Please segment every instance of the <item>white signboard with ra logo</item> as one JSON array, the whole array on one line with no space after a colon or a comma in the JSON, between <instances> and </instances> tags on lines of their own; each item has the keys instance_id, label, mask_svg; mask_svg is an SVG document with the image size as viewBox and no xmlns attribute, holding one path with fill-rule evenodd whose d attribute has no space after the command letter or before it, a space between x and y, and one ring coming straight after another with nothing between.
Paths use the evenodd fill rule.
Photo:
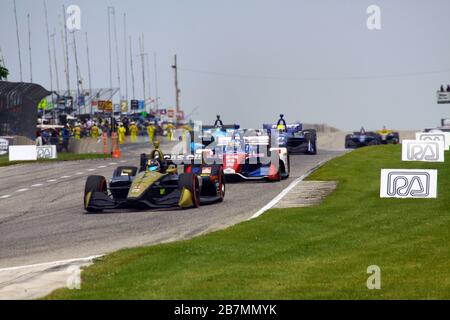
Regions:
<instances>
[{"instance_id":1,"label":"white signboard with ra logo","mask_svg":"<svg viewBox=\"0 0 450 320\"><path fill-rule=\"evenodd\" d=\"M9 141L7 139L1 138L0 139L0 155L4 155L8 153Z\"/></svg>"},{"instance_id":2,"label":"white signboard with ra logo","mask_svg":"<svg viewBox=\"0 0 450 320\"><path fill-rule=\"evenodd\" d=\"M441 141L434 141L412 140L402 140L402 161L414 161L437 162L444 162L444 143Z\"/></svg>"},{"instance_id":3,"label":"white signboard with ra logo","mask_svg":"<svg viewBox=\"0 0 450 320\"><path fill-rule=\"evenodd\" d=\"M381 169L380 194L380 198L437 198L437 170L431 169L432 170L412 169Z\"/></svg>"},{"instance_id":4,"label":"white signboard with ra logo","mask_svg":"<svg viewBox=\"0 0 450 320\"><path fill-rule=\"evenodd\" d=\"M450 144L450 132L436 131L432 131L428 132L416 132L416 140L429 141L440 141L444 143L445 149L445 150L449 150Z\"/></svg>"}]
</instances>

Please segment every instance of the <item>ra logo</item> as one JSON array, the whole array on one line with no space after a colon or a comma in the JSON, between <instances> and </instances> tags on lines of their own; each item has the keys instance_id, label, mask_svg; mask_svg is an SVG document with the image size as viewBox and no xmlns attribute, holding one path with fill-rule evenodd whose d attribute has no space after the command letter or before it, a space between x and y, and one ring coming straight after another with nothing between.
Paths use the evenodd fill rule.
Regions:
<instances>
[{"instance_id":1,"label":"ra logo","mask_svg":"<svg viewBox=\"0 0 450 320\"><path fill-rule=\"evenodd\" d=\"M388 177L387 188L388 186L387 194L392 197L428 197L430 188L430 175L425 172L406 172L396 171L388 173Z\"/></svg>"},{"instance_id":2,"label":"ra logo","mask_svg":"<svg viewBox=\"0 0 450 320\"><path fill-rule=\"evenodd\" d=\"M439 161L439 156L440 146L438 142L428 141L424 142L407 142L407 159L411 161Z\"/></svg>"}]
</instances>

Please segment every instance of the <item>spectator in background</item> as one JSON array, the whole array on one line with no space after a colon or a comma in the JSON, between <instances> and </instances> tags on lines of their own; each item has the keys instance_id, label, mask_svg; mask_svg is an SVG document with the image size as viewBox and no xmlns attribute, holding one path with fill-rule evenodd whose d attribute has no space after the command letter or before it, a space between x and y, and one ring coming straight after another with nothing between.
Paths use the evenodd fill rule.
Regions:
<instances>
[{"instance_id":1,"label":"spectator in background","mask_svg":"<svg viewBox=\"0 0 450 320\"><path fill-rule=\"evenodd\" d=\"M444 92L444 85L441 85L440 88L440 92Z\"/></svg>"},{"instance_id":2,"label":"spectator in background","mask_svg":"<svg viewBox=\"0 0 450 320\"><path fill-rule=\"evenodd\" d=\"M446 91L449 92L450 92L450 85L447 85Z\"/></svg>"},{"instance_id":3,"label":"spectator in background","mask_svg":"<svg viewBox=\"0 0 450 320\"><path fill-rule=\"evenodd\" d=\"M172 121L169 121L169 122L166 127L167 131L168 141L172 141L173 139L173 135L175 128L175 127Z\"/></svg>"},{"instance_id":4,"label":"spectator in background","mask_svg":"<svg viewBox=\"0 0 450 320\"><path fill-rule=\"evenodd\" d=\"M154 138L154 136L156 128L153 121L150 121L147 126L147 130L149 142L153 142Z\"/></svg>"},{"instance_id":5,"label":"spectator in background","mask_svg":"<svg viewBox=\"0 0 450 320\"><path fill-rule=\"evenodd\" d=\"M99 137L99 133L100 131L95 122L94 122L90 128L90 133L91 137L97 139Z\"/></svg>"},{"instance_id":6,"label":"spectator in background","mask_svg":"<svg viewBox=\"0 0 450 320\"><path fill-rule=\"evenodd\" d=\"M73 135L75 139L80 140L81 138L81 125L78 123L76 123L74 128L73 131Z\"/></svg>"},{"instance_id":7,"label":"spectator in background","mask_svg":"<svg viewBox=\"0 0 450 320\"><path fill-rule=\"evenodd\" d=\"M36 142L36 146L42 146L43 144L42 135L41 137L41 132L39 131L37 131L37 136L35 142Z\"/></svg>"},{"instance_id":8,"label":"spectator in background","mask_svg":"<svg viewBox=\"0 0 450 320\"><path fill-rule=\"evenodd\" d=\"M119 143L122 144L126 141L125 140L126 129L123 125L123 123L119 123L118 133L119 139Z\"/></svg>"},{"instance_id":9,"label":"spectator in background","mask_svg":"<svg viewBox=\"0 0 450 320\"><path fill-rule=\"evenodd\" d=\"M66 150L68 153L69 149L68 148L70 136L71 136L71 130L69 124L65 124L67 125L63 127L61 131L62 143L62 147L61 151L62 151Z\"/></svg>"},{"instance_id":10,"label":"spectator in background","mask_svg":"<svg viewBox=\"0 0 450 320\"><path fill-rule=\"evenodd\" d=\"M42 145L46 145L48 142L50 136L49 135L48 131L46 129L42 129L40 135L42 139Z\"/></svg>"},{"instance_id":11,"label":"spectator in background","mask_svg":"<svg viewBox=\"0 0 450 320\"><path fill-rule=\"evenodd\" d=\"M135 123L136 122L131 122L131 124L129 128L130 133L131 137L131 142L133 142L133 143L137 142L137 137L139 130Z\"/></svg>"},{"instance_id":12,"label":"spectator in background","mask_svg":"<svg viewBox=\"0 0 450 320\"><path fill-rule=\"evenodd\" d=\"M50 130L50 134L49 143L47 143L51 145L55 145L57 146L59 142L59 135L57 130L56 129L52 129Z\"/></svg>"}]
</instances>

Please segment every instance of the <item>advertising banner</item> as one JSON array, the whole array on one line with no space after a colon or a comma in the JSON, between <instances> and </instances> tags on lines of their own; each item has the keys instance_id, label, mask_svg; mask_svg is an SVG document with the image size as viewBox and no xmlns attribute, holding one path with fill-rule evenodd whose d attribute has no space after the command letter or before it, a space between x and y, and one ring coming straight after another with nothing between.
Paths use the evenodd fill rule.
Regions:
<instances>
[{"instance_id":1,"label":"advertising banner","mask_svg":"<svg viewBox=\"0 0 450 320\"><path fill-rule=\"evenodd\" d=\"M128 102L126 100L122 100L120 104L120 111L123 113L127 113L128 111Z\"/></svg>"},{"instance_id":2,"label":"advertising banner","mask_svg":"<svg viewBox=\"0 0 450 320\"><path fill-rule=\"evenodd\" d=\"M139 108L139 101L137 100L131 100L131 109L132 111L140 109Z\"/></svg>"}]
</instances>

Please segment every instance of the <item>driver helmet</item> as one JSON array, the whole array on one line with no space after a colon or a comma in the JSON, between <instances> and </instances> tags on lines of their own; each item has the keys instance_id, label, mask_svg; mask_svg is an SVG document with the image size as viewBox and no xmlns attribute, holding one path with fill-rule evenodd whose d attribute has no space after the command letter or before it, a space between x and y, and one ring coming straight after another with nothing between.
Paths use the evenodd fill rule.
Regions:
<instances>
[{"instance_id":1,"label":"driver helmet","mask_svg":"<svg viewBox=\"0 0 450 320\"><path fill-rule=\"evenodd\" d=\"M147 170L147 171L151 171L160 172L161 170L161 166L158 160L154 159L148 161Z\"/></svg>"}]
</instances>

